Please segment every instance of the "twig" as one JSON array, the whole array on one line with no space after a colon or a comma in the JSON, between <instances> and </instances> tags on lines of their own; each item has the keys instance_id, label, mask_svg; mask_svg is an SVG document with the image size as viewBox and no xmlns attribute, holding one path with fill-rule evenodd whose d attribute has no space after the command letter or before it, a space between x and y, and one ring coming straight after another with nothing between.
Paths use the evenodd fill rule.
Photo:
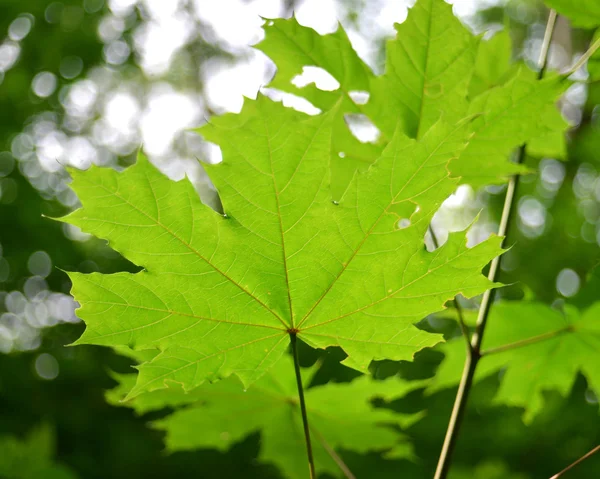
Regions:
<instances>
[{"instance_id":1,"label":"twig","mask_svg":"<svg viewBox=\"0 0 600 479\"><path fill-rule=\"evenodd\" d=\"M481 356L481 345L489 313L495 294L495 289L490 289L484 293L479 310L475 331L471 340L471 354L467 355L461 379L435 474L433 479L446 479L450 467L452 454L454 450L465 411L476 368ZM502 246L505 243L513 210L519 180L519 176L515 175L510 178L508 185L499 228L498 235L503 237ZM547 64L549 48L553 34L557 15L555 11L551 9L548 19L539 61L538 80L543 77ZM495 282L502 257L498 256L492 260L488 276L489 281ZM525 144L518 151L516 161L517 165L523 162L525 155Z\"/></svg>"},{"instance_id":2,"label":"twig","mask_svg":"<svg viewBox=\"0 0 600 479\"><path fill-rule=\"evenodd\" d=\"M465 322L463 314L462 309L459 304L456 296L453 301L453 304L456 311L459 325L462 335L465 340L467 349L467 354L472 355L472 350L470 334ZM428 228L435 249L439 248L439 243L431 223Z\"/></svg>"},{"instance_id":3,"label":"twig","mask_svg":"<svg viewBox=\"0 0 600 479\"><path fill-rule=\"evenodd\" d=\"M557 18L557 14L555 10L551 9L549 13L543 40L539 57L538 61L538 65L540 69L538 73L538 79L541 79L544 75L547 66L549 54L549 50Z\"/></svg>"},{"instance_id":4,"label":"twig","mask_svg":"<svg viewBox=\"0 0 600 479\"><path fill-rule=\"evenodd\" d=\"M336 463L347 479L356 479L356 477L350 470L343 460L327 442L323 436L319 432L312 427L311 430L326 451Z\"/></svg>"},{"instance_id":5,"label":"twig","mask_svg":"<svg viewBox=\"0 0 600 479\"><path fill-rule=\"evenodd\" d=\"M456 297L453 302L455 308L457 313L458 321L461 331L462 335L465 339L466 343L467 352L470 356L473 352L473 350L471 342L470 333L464 319L462 308L459 303Z\"/></svg>"},{"instance_id":6,"label":"twig","mask_svg":"<svg viewBox=\"0 0 600 479\"><path fill-rule=\"evenodd\" d=\"M503 352L523 347L528 345L537 343L565 333L569 332L573 330L572 326L569 326L558 330L532 337L521 340L511 343L496 347L486 349L480 352L480 356L486 356Z\"/></svg>"},{"instance_id":7,"label":"twig","mask_svg":"<svg viewBox=\"0 0 600 479\"><path fill-rule=\"evenodd\" d=\"M559 479L562 475L570 470L576 466L580 463L592 456L594 454L600 451L600 444L593 449L578 459L570 465L555 475L550 478L551 479Z\"/></svg>"},{"instance_id":8,"label":"twig","mask_svg":"<svg viewBox=\"0 0 600 479\"><path fill-rule=\"evenodd\" d=\"M569 76L574 73L582 67L585 63L600 47L600 38L593 43L590 47L579 59L571 68L565 75Z\"/></svg>"},{"instance_id":9,"label":"twig","mask_svg":"<svg viewBox=\"0 0 600 479\"><path fill-rule=\"evenodd\" d=\"M297 337L296 333L292 332L290 334L290 339L293 357L296 378L301 412L303 423L309 469L310 479L316 479L314 460L310 435L310 429L307 414L303 387L298 356L297 343Z\"/></svg>"}]
</instances>

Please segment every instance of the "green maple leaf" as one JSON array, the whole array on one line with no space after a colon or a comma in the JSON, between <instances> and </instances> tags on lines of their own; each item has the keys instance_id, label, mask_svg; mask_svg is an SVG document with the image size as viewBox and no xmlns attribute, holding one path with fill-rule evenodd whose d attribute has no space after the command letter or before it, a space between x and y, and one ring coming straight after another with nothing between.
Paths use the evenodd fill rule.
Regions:
<instances>
[{"instance_id":1,"label":"green maple leaf","mask_svg":"<svg viewBox=\"0 0 600 479\"><path fill-rule=\"evenodd\" d=\"M344 192L355 170L365 170L379 155L382 147L357 141L344 121L345 114L360 114L369 117L381 131L380 144L389 143L399 123L408 136L415 137L426 132L444 111L448 121L460 120L466 110L466 90L473 67L478 42L452 13L452 7L441 0L420 0L410 12L407 21L398 27L397 38L388 42L386 72L383 76L377 78L358 56L341 26L334 34L321 36L312 29L299 25L295 19L272 21L265 28L265 40L256 46L273 59L278 68L276 76L269 86L304 97L323 110L331 108L337 101L341 102L337 118L332 153L332 171L336 180L333 193L336 198ZM302 71L303 66L314 66L324 69L341 84L338 90L325 92L312 85L302 88L295 87L290 81ZM353 91L367 92L370 98L366 105L355 103L350 96Z\"/></svg>"},{"instance_id":2,"label":"green maple leaf","mask_svg":"<svg viewBox=\"0 0 600 479\"><path fill-rule=\"evenodd\" d=\"M331 169L335 182L332 186L332 194L334 198L340 198L350 182L355 170L365 170L381 153L382 145L360 142L351 132L346 123L345 114L364 114L364 107L354 102L351 96L353 92L369 91L373 74L370 69L358 56L341 25L335 33L322 36L312 29L299 24L294 17L288 20L280 19L269 20L265 26L265 39L256 47L271 57L277 63L277 74L268 86L306 98L314 105L325 112L336 105L336 114L333 123L333 135L331 155ZM300 88L293 84L292 80L303 72L305 66L318 67L328 72L340 85L338 89L333 91L320 90L313 83Z\"/></svg>"},{"instance_id":3,"label":"green maple leaf","mask_svg":"<svg viewBox=\"0 0 600 479\"><path fill-rule=\"evenodd\" d=\"M572 306L565 307L564 313L539 302L499 302L492 307L483 343L484 356L479 362L475 377L478 381L505 368L495 402L525 408L524 419L529 422L543 408L543 391L554 390L565 396L569 393L579 371L584 374L592 388L600 393L600 373L597 364L600 353L600 303L596 303L581 313ZM438 390L458 383L465 357L464 339L459 338L440 346L446 357L437 371L431 391ZM486 356L484 351L525 340L531 341L518 348L501 351Z\"/></svg>"},{"instance_id":4,"label":"green maple leaf","mask_svg":"<svg viewBox=\"0 0 600 479\"><path fill-rule=\"evenodd\" d=\"M467 90L473 73L479 40L470 33L452 13L452 6L441 0L419 0L410 11L405 22L396 26L398 35L387 43L385 73L373 81L368 109L370 116L378 127L389 137L393 134L399 117L404 131L408 136L418 138L432 126L442 114L449 122L462 118L467 110Z\"/></svg>"},{"instance_id":5,"label":"green maple leaf","mask_svg":"<svg viewBox=\"0 0 600 479\"><path fill-rule=\"evenodd\" d=\"M349 100L347 106L355 104L350 95L350 91L368 91L373 74L370 69L359 57L353 48L344 30L341 26L332 34L320 35L313 29L300 25L294 17L288 19L276 19L268 21L264 27L265 39L255 47L269 55L277 64L277 73L269 85L275 88L305 97L316 106L324 110L332 108L341 96ZM291 81L302 73L305 66L323 67L340 85L339 90L329 91L319 90L313 83L303 87L296 87Z\"/></svg>"},{"instance_id":6,"label":"green maple leaf","mask_svg":"<svg viewBox=\"0 0 600 479\"><path fill-rule=\"evenodd\" d=\"M589 28L593 28L600 25L600 3L596 0L544 0L547 6L554 9L560 14L568 17L574 27Z\"/></svg>"},{"instance_id":7,"label":"green maple leaf","mask_svg":"<svg viewBox=\"0 0 600 479\"><path fill-rule=\"evenodd\" d=\"M473 72L468 91L468 97L472 99L490 89L504 84L510 71L514 65L512 62L512 42L509 31L506 28L487 40L482 40L479 44Z\"/></svg>"},{"instance_id":8,"label":"green maple leaf","mask_svg":"<svg viewBox=\"0 0 600 479\"><path fill-rule=\"evenodd\" d=\"M235 376L211 385L204 385L187 393L176 387L141 394L129 402L121 402L135 382L135 375L115 376L120 385L106 394L109 402L115 405L126 405L141 414L167 407L177 408L176 412L152 424L156 428L166 431L165 441L168 452L206 448L211 448L225 451L246 437L259 431L261 435L259 461L276 465L290 478L306 478L306 461L303 429L297 395L297 389L291 356L283 356L277 364L247 391ZM413 390L423 387L423 381L403 382L395 376L379 382L367 376L362 376L349 383L332 383L307 389L308 413L317 471L338 477L342 474L335 460L337 450L342 449L360 453L387 451L389 457L412 457L412 448L406 437L399 432L399 427L406 427L419 419L421 414L404 415L372 405L372 398L381 398L387 401L400 397ZM309 383L317 368L312 367L303 371L305 388Z\"/></svg>"},{"instance_id":9,"label":"green maple leaf","mask_svg":"<svg viewBox=\"0 0 600 479\"><path fill-rule=\"evenodd\" d=\"M329 165L333 112L312 118L261 97L255 102L247 102L241 114L218 117L200 130L204 138L221 146L224 162L206 168L221 197L226 215L219 214L202 204L189 181L174 182L163 176L143 158L122 173L97 167L85 172L73 171L73 187L84 206L63 219L109 242L112 247L145 270L136 274L70 274L75 298L82 304L78 314L88 325L78 344L119 345L139 350L158 348L162 353L141 365L138 383L132 394L164 387L169 380L181 383L188 389L235 372L247 386L267 371L287 348L291 333L315 347L341 346L348 355L345 364L365 372L372 358L411 359L415 352L441 339L412 325L429 313L442 309L445 302L459 293L472 297L495 285L481 275L481 269L500 252L500 238L494 236L473 248L466 248L464 234L452 234L446 244L431 254L424 249L423 239L433 215L458 182L450 177L446 165L466 147L470 123L449 126L439 122L417 142L398 132L370 170L356 176L340 203L331 201Z\"/></svg>"},{"instance_id":10,"label":"green maple leaf","mask_svg":"<svg viewBox=\"0 0 600 479\"><path fill-rule=\"evenodd\" d=\"M453 175L462 177L462 182L477 186L502 182L512 175L527 171L524 166L506 160L514 149L530 140L544 135L563 134L568 125L556 108L555 103L568 85L560 78L554 77L538 80L533 72L521 67L505 84L487 91L473 99L469 106L468 114L479 117L474 121L474 133L465 152L449 165Z\"/></svg>"},{"instance_id":11,"label":"green maple leaf","mask_svg":"<svg viewBox=\"0 0 600 479\"><path fill-rule=\"evenodd\" d=\"M452 13L452 7L442 0L419 0L410 10L405 22L397 26L397 37L388 42L385 72L382 76L374 76L356 54L341 27L333 34L322 37L312 29L299 25L295 19L272 21L265 28L266 38L257 47L271 57L279 68L270 86L306 98L324 111L338 104L332 152L332 170L335 174L334 197L339 197L345 190L355 170L364 170L377 158L380 148L375 145L360 143L352 136L344 122L344 114L359 113L367 116L381 131L380 144L388 143L398 126L411 138L423 136L441 115L449 124L467 116L480 116L465 156L450 165L452 174L475 187L504 182L513 174L527 172L526 168L508 161L511 151L531 139L535 142L528 150L537 155L551 153L555 156L565 156L564 133L568 126L554 105L568 84L557 79L538 81L533 72L510 66L511 48L509 34L500 34L488 41L481 42L467 30ZM340 88L333 91L323 91L311 85L300 89L290 82L305 66L315 66L324 69L340 83ZM363 105L352 102L350 94L353 89L369 93L369 101Z\"/></svg>"},{"instance_id":12,"label":"green maple leaf","mask_svg":"<svg viewBox=\"0 0 600 479\"><path fill-rule=\"evenodd\" d=\"M512 50L512 42L509 33L506 29L494 35L490 40L480 42L473 77L469 86L469 97L474 98L493 88L503 86L519 66L511 62ZM567 146L565 130L569 125L565 121L552 101L547 102L543 108L544 114L540 115L541 121L536 122L540 128L541 136L533 137L534 132L527 134L527 154L539 158L549 157L560 159L565 159L567 155ZM503 164L503 157L496 161L501 165ZM492 173L498 175L497 166ZM503 173L504 176L510 174L513 170ZM552 100L552 94L548 97Z\"/></svg>"},{"instance_id":13,"label":"green maple leaf","mask_svg":"<svg viewBox=\"0 0 600 479\"><path fill-rule=\"evenodd\" d=\"M333 34L321 36L312 29L299 25L295 19L271 21L265 27L265 39L256 47L273 59L278 68L276 76L269 86L302 96L322 109L329 109L340 97L346 100L341 109L344 113L362 113L370 117L382 131L387 141L392 137L399 121L407 136L416 137L425 133L438 119L442 111L452 120L461 118L466 110L466 93L476 56L478 40L460 22L452 13L452 7L442 0L419 0L410 11L406 22L397 26L397 38L389 41L387 47L386 73L377 78L357 55L342 27ZM326 93L313 86L298 88L291 84L291 80L302 72L303 65L321 67L340 83L340 89ZM370 93L370 99L366 106L358 105L350 98L350 91L362 91Z\"/></svg>"}]
</instances>

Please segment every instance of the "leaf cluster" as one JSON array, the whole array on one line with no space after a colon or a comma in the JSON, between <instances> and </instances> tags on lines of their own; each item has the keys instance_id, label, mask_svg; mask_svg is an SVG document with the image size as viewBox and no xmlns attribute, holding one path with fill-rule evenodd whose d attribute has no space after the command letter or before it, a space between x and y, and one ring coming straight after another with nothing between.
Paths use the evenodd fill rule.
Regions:
<instances>
[{"instance_id":1,"label":"leaf cluster","mask_svg":"<svg viewBox=\"0 0 600 479\"><path fill-rule=\"evenodd\" d=\"M427 384L392 377L380 382L370 377L369 367L374 360L411 361L416 353L441 342L441 335L416 326L421 319L442 312L456 295L472 298L499 285L484 277L481 270L502 252L502 239L494 235L474 246L467 245L465 232L453 233L440 248L426 248L431 221L445 199L462 183L475 187L504 183L508 177L528 170L510 161L511 151L527 142L529 155L565 157L565 123L555 104L570 82L557 74L540 80L524 64L512 61L511 41L505 32L484 41L464 27L443 0L419 0L387 46L385 73L377 76L357 55L342 27L324 37L292 19L267 21L264 39L258 46L279 68L269 87L307 100L321 112L310 116L261 95L245 102L242 112L213 118L197 132L222 150L223 162L204 166L218 193L224 210L220 213L203 204L189 180L168 180L141 153L136 164L122 172L94 167L88 172L72 171L73 184L83 207L62 219L108 242L112 248L143 269L139 273L69 274L86 331L77 343L109 346L136 359L138 374L116 377L120 385L107 396L112 403L124 402L141 414L168 408L177 410L153 425L165 431L168 451L208 448L223 450L258 430L262 439L259 461L277 465L289 478L306 475L301 421L292 360L284 353L296 338L316 349L341 348L346 355L343 364L363 374L349 383L309 386L316 368L304 371L308 415L318 472L351 477L336 450L385 452L386 457L412 457L411 448L400 430L421 417L403 415L373 404L374 397L390 401L425 386L431 391L456 384L464 358L464 345L456 339L437 346L446 356L435 378ZM541 410L543 391L550 389L566 394L581 370L594 388L600 388L600 378L592 365L600 350L600 327L597 303L580 312L572 306L561 312L540 303L514 302L495 306L484 348L489 348L476 381L506 369L496 401L522 407L528 420ZM333 77L340 86L332 91L294 84L306 67L318 67ZM357 122L370 122L380 134L376 140L363 143L352 131Z\"/></svg>"}]
</instances>

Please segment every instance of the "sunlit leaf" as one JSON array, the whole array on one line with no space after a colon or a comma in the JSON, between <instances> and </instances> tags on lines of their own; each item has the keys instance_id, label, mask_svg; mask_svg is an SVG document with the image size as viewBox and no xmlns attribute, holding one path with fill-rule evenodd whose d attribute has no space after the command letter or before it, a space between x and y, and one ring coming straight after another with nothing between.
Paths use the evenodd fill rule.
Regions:
<instances>
[{"instance_id":1,"label":"sunlit leaf","mask_svg":"<svg viewBox=\"0 0 600 479\"><path fill-rule=\"evenodd\" d=\"M368 92L373 74L370 69L358 56L341 26L332 34L320 35L313 29L300 25L294 17L288 20L281 19L269 20L265 26L265 39L255 47L267 54L277 64L277 74L268 86L303 97L322 110L328 110L338 104L334 121L331 156L332 182L332 194L334 198L339 199L349 184L355 171L366 169L380 154L382 149L381 145L359 141L347 126L347 114L364 114L364 107L353 100L352 94L356 92ZM317 67L326 72L339 83L339 87L332 91L325 91L318 88L312 83L300 88L291 81L303 73L305 67Z\"/></svg>"},{"instance_id":2,"label":"sunlit leaf","mask_svg":"<svg viewBox=\"0 0 600 479\"><path fill-rule=\"evenodd\" d=\"M513 174L526 171L524 167L508 161L511 152L517 147L534 138L547 134L562 133L568 125L554 105L567 86L566 82L555 77L537 81L534 73L521 67L512 78L503 85L489 90L475 98L469 106L469 114L474 116L474 132L464 153L450 164L450 169L454 175L462 177L462 182L477 186L502 182Z\"/></svg>"},{"instance_id":3,"label":"sunlit leaf","mask_svg":"<svg viewBox=\"0 0 600 479\"><path fill-rule=\"evenodd\" d=\"M410 11L406 21L397 26L397 37L387 42L385 74L374 80L371 90L372 98L368 105L368 111L372 119L386 135L392 136L398 122L409 137L421 137L442 116L449 122L463 117L467 109L467 90L473 73L477 51L478 39L470 33L452 13L452 6L441 0L419 0Z\"/></svg>"},{"instance_id":4,"label":"sunlit leaf","mask_svg":"<svg viewBox=\"0 0 600 479\"><path fill-rule=\"evenodd\" d=\"M312 118L261 97L246 104L241 114L220 116L200 130L202 136L222 147L224 162L206 168L222 199L225 216L202 204L189 181L173 182L161 174L142 157L124 173L98 168L85 172L73 171L73 186L84 206L64 219L110 242L111 246L145 270L136 274L71 274L74 296L82 306L78 313L88 327L78 343L128 346L134 349L159 348L159 356L141 365L138 383L132 394L165 387L168 380L182 383L187 390L235 372L247 386L261 376L286 351L290 332L315 347L341 346L349 356L344 363L364 371L372 359L411 359L415 352L439 341L439 337L412 326L427 314L442 309L445 302L459 293L472 297L493 286L480 271L500 251L500 238L495 237L470 249L466 247L464 234L453 234L446 245L432 253L425 251L423 240L429 222L443 200L455 189L457 180L450 178L446 165L466 147L470 124L466 122L453 126L438 123L418 142L398 132L372 168L357 176L340 202L331 202L328 162L333 112Z\"/></svg>"},{"instance_id":5,"label":"sunlit leaf","mask_svg":"<svg viewBox=\"0 0 600 479\"><path fill-rule=\"evenodd\" d=\"M568 85L558 80L537 80L535 73L511 63L511 42L508 33L501 32L489 40L479 41L452 13L452 7L442 0L420 0L410 10L405 22L397 26L397 37L387 42L385 73L376 77L354 52L348 38L341 27L333 34L321 36L312 29L299 25L295 19L274 21L267 23L265 40L257 46L275 61L279 71L269 86L307 98L324 111L337 106L332 145L332 172L333 196L337 199L346 189L355 170L363 171L375 160L383 145L390 141L398 127L409 137L421 137L440 117L450 124L466 117L480 117L465 155L450 165L453 176L462 177L461 182L477 187L505 182L512 174L526 172L525 167L509 162L511 152L526 142L532 141L527 152L534 156L564 157L566 150L564 134L568 126L556 107L556 102ZM300 89L290 82L308 66L320 67L338 81L340 87L333 91L321 91L313 83ZM381 132L377 145L362 143L352 136L346 124L348 114L366 115ZM358 104L351 99L352 91L363 91L368 97L366 104Z\"/></svg>"},{"instance_id":6,"label":"sunlit leaf","mask_svg":"<svg viewBox=\"0 0 600 479\"><path fill-rule=\"evenodd\" d=\"M472 77L469 86L468 94L469 98L473 98L491 88L502 85L507 79L506 77L513 66L511 61L512 57L512 43L509 31L505 29L495 34L492 38L486 40L482 40L479 44Z\"/></svg>"},{"instance_id":7,"label":"sunlit leaf","mask_svg":"<svg viewBox=\"0 0 600 479\"><path fill-rule=\"evenodd\" d=\"M574 27L592 28L600 25L600 3L596 0L544 0L547 6L554 9L560 14L568 17Z\"/></svg>"}]
</instances>

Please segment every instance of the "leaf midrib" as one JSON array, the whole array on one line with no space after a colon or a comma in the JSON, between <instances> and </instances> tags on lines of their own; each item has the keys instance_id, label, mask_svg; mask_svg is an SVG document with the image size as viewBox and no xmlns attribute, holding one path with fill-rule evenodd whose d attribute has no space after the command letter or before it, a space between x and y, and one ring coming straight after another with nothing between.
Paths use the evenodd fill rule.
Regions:
<instances>
[{"instance_id":1,"label":"leaf midrib","mask_svg":"<svg viewBox=\"0 0 600 479\"><path fill-rule=\"evenodd\" d=\"M282 260L289 306L290 324L284 324L288 330L294 328L294 318L287 261L297 253L295 253L288 257L285 246L285 235L291 228L284 230L282 221L282 217L280 203L280 195L291 183L310 149L327 122L323 121L316 129L296 166L295 170L282 189L279 190L273 167L273 163L270 131L266 120L263 115L262 118L266 135L267 146L269 159L270 172L264 172L258 169L247 159L242 151L232 142L227 141L229 144L246 163L262 174L271 178L276 204L276 212L268 212L278 217L278 226L280 234L280 241L282 252ZM242 195L232 184L228 183L230 187L240 194L249 203L253 204ZM263 239L260 235L249 229L241 223L239 224L247 229L253 234ZM301 217L292 227L303 218Z\"/></svg>"},{"instance_id":2,"label":"leaf midrib","mask_svg":"<svg viewBox=\"0 0 600 479\"><path fill-rule=\"evenodd\" d=\"M294 317L293 312L288 269L287 264L287 256L285 246L285 238L282 220L280 201L280 194L274 172L273 165L271 142L268 125L266 119L262 116L263 122L266 133L266 137L271 175L275 197L279 230L281 242L281 246L283 266L285 277L287 295L290 319L290 327L293 328L294 322ZM300 163L302 162L317 133L316 132L296 167L299 168Z\"/></svg>"},{"instance_id":3,"label":"leaf midrib","mask_svg":"<svg viewBox=\"0 0 600 479\"><path fill-rule=\"evenodd\" d=\"M422 78L423 76L423 83L421 95L420 100L419 117L417 121L416 138L419 138L420 131L423 118L423 114L425 101L425 91L427 83L427 75L429 63L429 57L431 42L431 34L433 19L433 11L434 7L433 2L430 2L431 10L428 16L428 22L427 41L424 60L423 71Z\"/></svg>"}]
</instances>

